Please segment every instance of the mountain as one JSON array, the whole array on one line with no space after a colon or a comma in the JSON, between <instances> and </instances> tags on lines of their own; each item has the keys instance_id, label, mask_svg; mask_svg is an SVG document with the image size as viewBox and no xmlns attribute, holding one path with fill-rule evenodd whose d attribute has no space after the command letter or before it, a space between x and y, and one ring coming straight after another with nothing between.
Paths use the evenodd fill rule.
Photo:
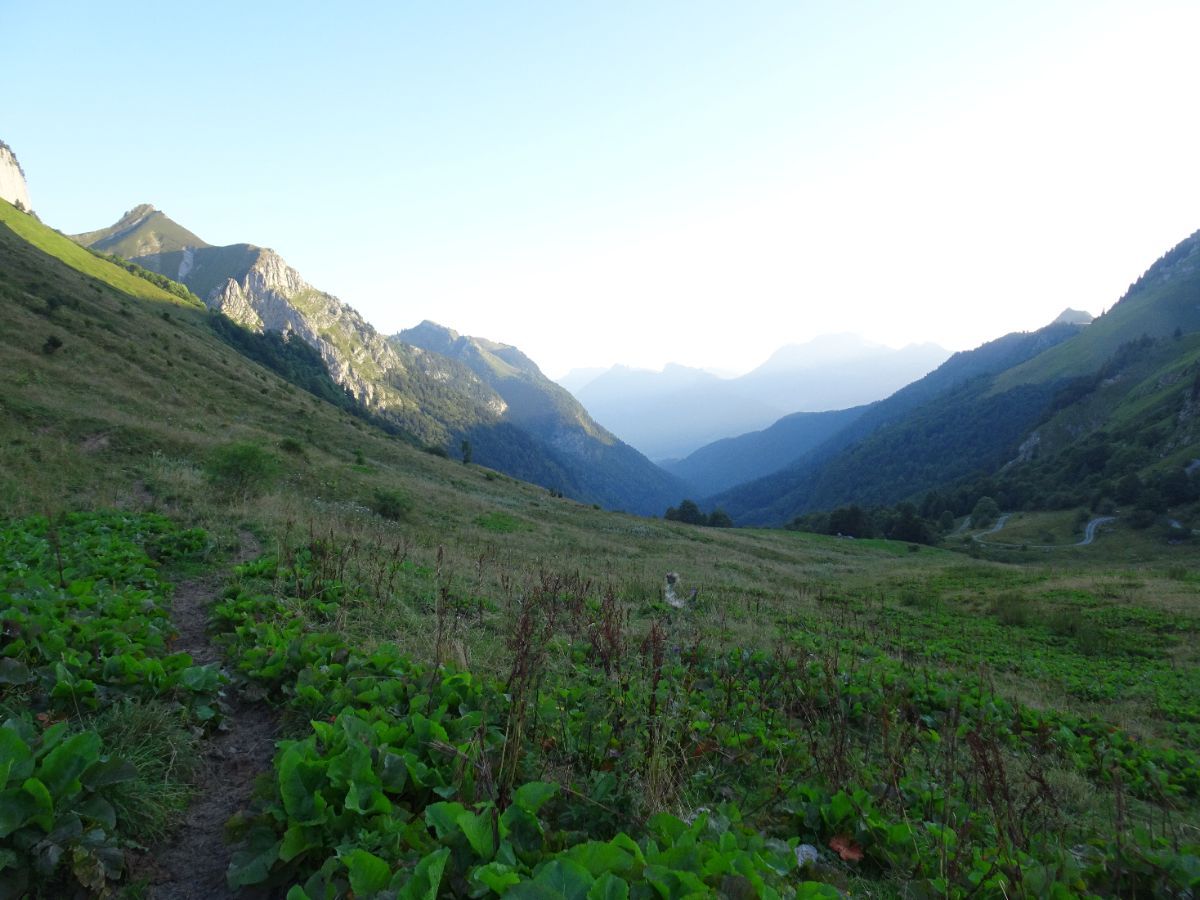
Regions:
<instances>
[{"instance_id":1,"label":"mountain","mask_svg":"<svg viewBox=\"0 0 1200 900\"><path fill-rule=\"evenodd\" d=\"M640 509L656 515L683 496L686 487L674 477L649 463L642 455L598 425L579 402L567 390L545 377L535 363L514 346L459 334L453 330L427 320L392 337L393 344L417 347L462 363L502 398L506 405L504 420L539 439L554 459L563 461L563 468L570 473L580 495L598 498L604 505ZM479 461L487 463L486 435L477 430L468 436ZM633 504L628 486L635 485L643 493Z\"/></svg>"},{"instance_id":2,"label":"mountain","mask_svg":"<svg viewBox=\"0 0 1200 900\"><path fill-rule=\"evenodd\" d=\"M368 409L376 411L425 443L448 447L459 429L497 418L503 411L503 402L469 371L442 358L409 348L395 348L354 310L332 295L313 287L275 251L249 244L213 247L150 205L140 204L109 228L72 236L75 241L98 252L113 253L187 286L212 310L251 330L294 334L318 350L334 378Z\"/></svg>"},{"instance_id":3,"label":"mountain","mask_svg":"<svg viewBox=\"0 0 1200 900\"><path fill-rule=\"evenodd\" d=\"M381 335L352 308L310 284L274 250L250 244L212 246L150 205L139 205L125 214L111 227L74 236L75 241L99 253L111 253L187 286L213 311L252 331L296 336L317 350L331 374L363 407L423 443L455 452L463 439L471 441L476 461L586 502L651 514L678 499L679 484L635 452L631 455L574 420L575 410L565 410L561 431L552 442L544 422L531 432L509 408L509 402L469 366L451 356ZM514 347L501 351L513 359Z\"/></svg>"},{"instance_id":4,"label":"mountain","mask_svg":"<svg viewBox=\"0 0 1200 900\"><path fill-rule=\"evenodd\" d=\"M695 496L709 496L741 483L767 475L781 469L843 430L866 411L867 407L855 407L847 410L794 413L782 418L766 429L716 441L697 450L684 459L664 461L660 464L668 471L685 481Z\"/></svg>"},{"instance_id":5,"label":"mountain","mask_svg":"<svg viewBox=\"0 0 1200 900\"><path fill-rule=\"evenodd\" d=\"M791 412L836 410L869 403L926 374L949 354L932 344L912 345L897 351L845 334L823 336L807 343L781 347L764 364L743 376L725 379L699 369L669 364L661 373L616 367L584 384L574 392L597 420L655 460L677 460L716 440L762 429Z\"/></svg>"},{"instance_id":6,"label":"mountain","mask_svg":"<svg viewBox=\"0 0 1200 900\"><path fill-rule=\"evenodd\" d=\"M584 367L570 370L567 374L556 380L558 384L574 394L608 370L604 367Z\"/></svg>"},{"instance_id":7,"label":"mountain","mask_svg":"<svg viewBox=\"0 0 1200 900\"><path fill-rule=\"evenodd\" d=\"M1105 314L1084 325L1088 317L1070 312L1038 332L1009 335L967 353L957 354L934 372L867 410L848 427L778 472L717 494L706 503L723 507L740 523L778 524L807 512L847 504L888 505L957 483L1004 476L1012 502L1052 503L1051 495L1079 500L1082 474L1094 475L1091 502L1111 488L1115 474L1150 476L1162 466L1179 468L1197 452L1191 410L1200 391L1200 363L1193 356L1200 324L1200 231L1168 252ZM1072 449L1089 441L1097 445L1090 464L1112 460L1101 473L1070 463ZM1065 461L1052 477L1045 474L1052 461ZM1013 487L1014 479L1029 481L1023 488Z\"/></svg>"},{"instance_id":8,"label":"mountain","mask_svg":"<svg viewBox=\"0 0 1200 900\"><path fill-rule=\"evenodd\" d=\"M1085 311L1067 308L1054 320L1053 324L1089 325L1094 321L1094 317L1089 313Z\"/></svg>"},{"instance_id":9,"label":"mountain","mask_svg":"<svg viewBox=\"0 0 1200 900\"><path fill-rule=\"evenodd\" d=\"M4 142L0 140L0 198L12 204L20 210L32 212L32 208L24 171L11 148Z\"/></svg>"},{"instance_id":10,"label":"mountain","mask_svg":"<svg viewBox=\"0 0 1200 900\"><path fill-rule=\"evenodd\" d=\"M100 252L117 255L130 260L161 254L191 252L212 247L196 235L179 225L149 204L140 204L124 214L114 225L99 230L72 236L73 240ZM190 262L179 266L185 276L192 266ZM178 272L173 272L170 277L182 280Z\"/></svg>"},{"instance_id":11,"label":"mountain","mask_svg":"<svg viewBox=\"0 0 1200 900\"><path fill-rule=\"evenodd\" d=\"M992 378L1002 372L1078 334L1082 326L1051 324L1035 332L1009 334L970 351L957 352L931 373L874 404L822 444L796 454L791 464L775 473L720 492L707 503L723 507L740 524L781 524L809 510L830 508L844 503L891 504L934 484L970 474L982 466L1002 462L1011 442L1033 424L1049 401L1049 396L1026 392L998 404L986 400Z\"/></svg>"},{"instance_id":12,"label":"mountain","mask_svg":"<svg viewBox=\"0 0 1200 900\"><path fill-rule=\"evenodd\" d=\"M785 412L839 410L876 401L929 373L949 356L948 351L932 343L912 344L896 349L868 342L855 335L824 335L804 344L786 346L776 351L764 364L736 380L743 390L763 402L782 408Z\"/></svg>"}]
</instances>

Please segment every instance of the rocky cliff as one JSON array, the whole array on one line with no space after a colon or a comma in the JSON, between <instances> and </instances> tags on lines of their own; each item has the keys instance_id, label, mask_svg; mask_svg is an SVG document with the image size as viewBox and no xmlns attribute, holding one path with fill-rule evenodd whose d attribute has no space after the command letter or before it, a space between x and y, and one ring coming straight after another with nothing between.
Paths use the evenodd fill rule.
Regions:
<instances>
[{"instance_id":1,"label":"rocky cliff","mask_svg":"<svg viewBox=\"0 0 1200 900\"><path fill-rule=\"evenodd\" d=\"M0 197L22 210L27 211L32 211L32 207L25 178L24 172L11 148L0 140Z\"/></svg>"}]
</instances>

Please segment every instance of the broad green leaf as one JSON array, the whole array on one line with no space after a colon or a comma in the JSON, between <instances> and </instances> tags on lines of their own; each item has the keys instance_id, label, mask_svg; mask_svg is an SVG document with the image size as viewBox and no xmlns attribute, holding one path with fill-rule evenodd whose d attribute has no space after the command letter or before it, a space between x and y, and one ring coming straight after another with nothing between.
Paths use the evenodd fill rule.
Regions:
<instances>
[{"instance_id":1,"label":"broad green leaf","mask_svg":"<svg viewBox=\"0 0 1200 900\"><path fill-rule=\"evenodd\" d=\"M470 879L473 884L502 896L508 888L519 883L521 879L512 866L497 861L478 867L471 872ZM482 896L483 889L477 894L471 892L477 896Z\"/></svg>"},{"instance_id":2,"label":"broad green leaf","mask_svg":"<svg viewBox=\"0 0 1200 900\"><path fill-rule=\"evenodd\" d=\"M691 872L677 870L656 864L646 866L643 873L647 882L653 886L663 897L680 897L695 893L702 895L711 893L705 884L695 875Z\"/></svg>"},{"instance_id":3,"label":"broad green leaf","mask_svg":"<svg viewBox=\"0 0 1200 900\"><path fill-rule=\"evenodd\" d=\"M416 866L411 877L402 882L406 873L398 873L392 883L393 888L403 884L397 895L397 900L436 900L444 869L451 852L447 846L425 856Z\"/></svg>"},{"instance_id":4,"label":"broad green leaf","mask_svg":"<svg viewBox=\"0 0 1200 900\"><path fill-rule=\"evenodd\" d=\"M351 887L356 897L365 896L377 893L387 887L391 876L390 867L384 860L365 850L355 849L338 855L348 868Z\"/></svg>"},{"instance_id":5,"label":"broad green leaf","mask_svg":"<svg viewBox=\"0 0 1200 900\"><path fill-rule=\"evenodd\" d=\"M529 782L516 790L513 796L513 804L535 815L546 802L557 793L559 789L558 785L544 782Z\"/></svg>"},{"instance_id":6,"label":"broad green leaf","mask_svg":"<svg viewBox=\"0 0 1200 900\"><path fill-rule=\"evenodd\" d=\"M77 792L80 788L79 776L99 759L100 739L95 731L87 731L69 737L56 747L42 759L37 774L52 795L59 798Z\"/></svg>"},{"instance_id":7,"label":"broad green leaf","mask_svg":"<svg viewBox=\"0 0 1200 900\"><path fill-rule=\"evenodd\" d=\"M233 853L226 877L230 887L234 888L261 883L268 878L272 866L278 860L279 842L268 843L265 836L256 836L258 840L252 840L249 846Z\"/></svg>"},{"instance_id":8,"label":"broad green leaf","mask_svg":"<svg viewBox=\"0 0 1200 900\"><path fill-rule=\"evenodd\" d=\"M540 851L544 842L542 826L536 816L523 808L514 804L504 811L500 819L500 832L502 837L510 840L514 848L521 853Z\"/></svg>"},{"instance_id":9,"label":"broad green leaf","mask_svg":"<svg viewBox=\"0 0 1200 900\"><path fill-rule=\"evenodd\" d=\"M194 692L207 692L216 690L220 683L220 673L216 668L205 666L192 666L180 672L179 681L185 688Z\"/></svg>"},{"instance_id":10,"label":"broad green leaf","mask_svg":"<svg viewBox=\"0 0 1200 900\"><path fill-rule=\"evenodd\" d=\"M40 758L44 756L58 746L67 733L67 722L58 722L42 732L40 745L37 750L36 756Z\"/></svg>"},{"instance_id":11,"label":"broad green leaf","mask_svg":"<svg viewBox=\"0 0 1200 900\"><path fill-rule=\"evenodd\" d=\"M5 838L29 821L29 816L37 816L37 804L30 794L17 787L13 787L6 791L0 791L0 838Z\"/></svg>"},{"instance_id":12,"label":"broad green leaf","mask_svg":"<svg viewBox=\"0 0 1200 900\"><path fill-rule=\"evenodd\" d=\"M673 844L689 831L687 824L680 819L667 813L658 813L650 818L647 824L648 829L651 833L665 838L668 845Z\"/></svg>"},{"instance_id":13,"label":"broad green leaf","mask_svg":"<svg viewBox=\"0 0 1200 900\"><path fill-rule=\"evenodd\" d=\"M117 819L115 810L111 803L103 797L98 795L93 795L75 808L80 815L102 825L109 830L115 829Z\"/></svg>"},{"instance_id":14,"label":"broad green leaf","mask_svg":"<svg viewBox=\"0 0 1200 900\"><path fill-rule=\"evenodd\" d=\"M585 900L594 880L590 873L582 866L568 859L559 858L553 860L541 867L531 884L554 891L555 895L566 900ZM521 885L514 889L517 897L522 896L519 892Z\"/></svg>"},{"instance_id":15,"label":"broad green leaf","mask_svg":"<svg viewBox=\"0 0 1200 900\"><path fill-rule=\"evenodd\" d=\"M608 871L600 875L589 890L586 900L629 900L629 886L624 880Z\"/></svg>"},{"instance_id":16,"label":"broad green leaf","mask_svg":"<svg viewBox=\"0 0 1200 900\"><path fill-rule=\"evenodd\" d=\"M82 783L91 790L96 790L100 788L138 778L138 770L134 765L125 759L110 757L109 759L99 761L90 766L83 774L81 778Z\"/></svg>"},{"instance_id":17,"label":"broad green leaf","mask_svg":"<svg viewBox=\"0 0 1200 900\"><path fill-rule=\"evenodd\" d=\"M609 843L613 846L626 851L631 854L636 862L640 864L645 864L645 858L642 849L633 838L623 832L619 832Z\"/></svg>"},{"instance_id":18,"label":"broad green leaf","mask_svg":"<svg viewBox=\"0 0 1200 900\"><path fill-rule=\"evenodd\" d=\"M297 825L319 824L325 820L327 804L320 790L326 784L324 763L305 759L305 744L297 743L285 748L278 764L278 783L285 810Z\"/></svg>"},{"instance_id":19,"label":"broad green leaf","mask_svg":"<svg viewBox=\"0 0 1200 900\"><path fill-rule=\"evenodd\" d=\"M22 781L34 772L33 751L13 728L0 727L0 773L6 777L0 779L0 788L3 788L8 780Z\"/></svg>"},{"instance_id":20,"label":"broad green leaf","mask_svg":"<svg viewBox=\"0 0 1200 900\"><path fill-rule=\"evenodd\" d=\"M385 791L394 794L398 794L402 792L408 780L408 769L404 757L391 751L386 751L381 755L380 774L381 783Z\"/></svg>"},{"instance_id":21,"label":"broad green leaf","mask_svg":"<svg viewBox=\"0 0 1200 900\"><path fill-rule=\"evenodd\" d=\"M346 794L344 804L346 809L364 814L379 813L389 813L393 806L377 785L356 780L352 781Z\"/></svg>"},{"instance_id":22,"label":"broad green leaf","mask_svg":"<svg viewBox=\"0 0 1200 900\"><path fill-rule=\"evenodd\" d=\"M33 815L29 816L29 820L39 825L44 832L49 832L54 827L54 801L45 784L39 778L31 777L24 781L22 788L33 800L37 809Z\"/></svg>"},{"instance_id":23,"label":"broad green leaf","mask_svg":"<svg viewBox=\"0 0 1200 900\"><path fill-rule=\"evenodd\" d=\"M366 782L377 781L372 769L370 748L355 740L341 752L329 760L326 774L332 784L346 789L354 782ZM354 717L345 717L346 722Z\"/></svg>"},{"instance_id":24,"label":"broad green leaf","mask_svg":"<svg viewBox=\"0 0 1200 900\"><path fill-rule=\"evenodd\" d=\"M495 851L494 828L494 811L486 808L483 812L476 814L466 810L458 816L456 821L477 856L486 863L491 859Z\"/></svg>"},{"instance_id":25,"label":"broad green leaf","mask_svg":"<svg viewBox=\"0 0 1200 900\"><path fill-rule=\"evenodd\" d=\"M433 828L439 840L445 840L461 830L458 819L466 811L461 803L454 802L440 802L427 806L425 813L425 820L428 825Z\"/></svg>"},{"instance_id":26,"label":"broad green leaf","mask_svg":"<svg viewBox=\"0 0 1200 900\"><path fill-rule=\"evenodd\" d=\"M635 864L634 857L628 852L608 842L589 841L572 847L565 853L565 857L581 865L588 870L590 874L597 877L606 872L629 872Z\"/></svg>"},{"instance_id":27,"label":"broad green leaf","mask_svg":"<svg viewBox=\"0 0 1200 900\"><path fill-rule=\"evenodd\" d=\"M279 850L279 857L281 861L288 862L307 850L320 845L318 840L313 837L320 832L315 829L293 824L286 831Z\"/></svg>"}]
</instances>

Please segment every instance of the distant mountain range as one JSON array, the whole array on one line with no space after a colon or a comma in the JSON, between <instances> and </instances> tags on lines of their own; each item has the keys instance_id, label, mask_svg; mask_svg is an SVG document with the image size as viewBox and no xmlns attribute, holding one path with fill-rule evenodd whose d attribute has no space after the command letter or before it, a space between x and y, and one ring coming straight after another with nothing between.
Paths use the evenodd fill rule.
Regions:
<instances>
[{"instance_id":1,"label":"distant mountain range","mask_svg":"<svg viewBox=\"0 0 1200 900\"><path fill-rule=\"evenodd\" d=\"M1088 505L1113 493L1121 476L1176 479L1200 448L1200 234L1195 233L1157 261L1103 317L1095 318L1071 309L1037 332L1010 334L971 351L955 354L935 371L868 408L822 442L806 448L779 471L715 493L703 505L724 508L738 524L782 524L801 514L846 504L889 505L971 480L985 479L1017 509L1023 503ZM746 435L740 449L749 457L766 454L765 446ZM1078 446L1095 447L1087 461L1076 460ZM693 467L674 469L701 485Z\"/></svg>"},{"instance_id":2,"label":"distant mountain range","mask_svg":"<svg viewBox=\"0 0 1200 900\"><path fill-rule=\"evenodd\" d=\"M705 370L671 364L659 372L616 366L599 374L571 373L564 381L597 420L650 457L675 470L674 462L710 442L764 428L792 412L840 410L878 400L933 369L950 354L934 344L910 345L899 350L868 342L852 334L825 335L806 343L782 347L757 369L736 378L721 378Z\"/></svg>"},{"instance_id":3,"label":"distant mountain range","mask_svg":"<svg viewBox=\"0 0 1200 900\"><path fill-rule=\"evenodd\" d=\"M150 205L137 205L112 226L72 237L98 253L114 254L187 286L213 311L250 330L294 336L318 350L331 375L367 410L400 428L418 441L457 454L462 440L470 443L473 460L580 500L647 514L659 513L680 496L682 484L596 424L576 400L544 376L530 360L514 348L475 338L463 338L430 322L394 338L381 335L352 308L308 283L273 250L250 244L212 246Z\"/></svg>"}]
</instances>

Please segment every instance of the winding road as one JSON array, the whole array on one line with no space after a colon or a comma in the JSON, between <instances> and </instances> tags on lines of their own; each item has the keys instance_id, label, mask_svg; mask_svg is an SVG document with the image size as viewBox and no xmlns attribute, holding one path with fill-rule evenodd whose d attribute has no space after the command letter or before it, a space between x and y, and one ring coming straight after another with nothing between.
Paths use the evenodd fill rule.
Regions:
<instances>
[{"instance_id":1,"label":"winding road","mask_svg":"<svg viewBox=\"0 0 1200 900\"><path fill-rule=\"evenodd\" d=\"M1116 516L1105 516L1092 519L1086 524L1084 538L1075 545L1078 546L1083 546L1091 544L1095 540L1097 529L1103 525L1115 521Z\"/></svg>"},{"instance_id":2,"label":"winding road","mask_svg":"<svg viewBox=\"0 0 1200 900\"><path fill-rule=\"evenodd\" d=\"M1077 542L1073 546L1086 546L1092 544L1097 536L1098 529L1102 526L1116 520L1116 516L1102 516L1091 519L1085 526L1083 538ZM1012 514L1004 514L997 519L995 524L988 530L973 535L972 540L979 544L1006 547L1014 547L1018 545L984 541L980 539L995 534L1002 530ZM1032 545L1026 544L1021 546L1031 549L1057 549L1064 546L1071 546L1073 545Z\"/></svg>"}]
</instances>

